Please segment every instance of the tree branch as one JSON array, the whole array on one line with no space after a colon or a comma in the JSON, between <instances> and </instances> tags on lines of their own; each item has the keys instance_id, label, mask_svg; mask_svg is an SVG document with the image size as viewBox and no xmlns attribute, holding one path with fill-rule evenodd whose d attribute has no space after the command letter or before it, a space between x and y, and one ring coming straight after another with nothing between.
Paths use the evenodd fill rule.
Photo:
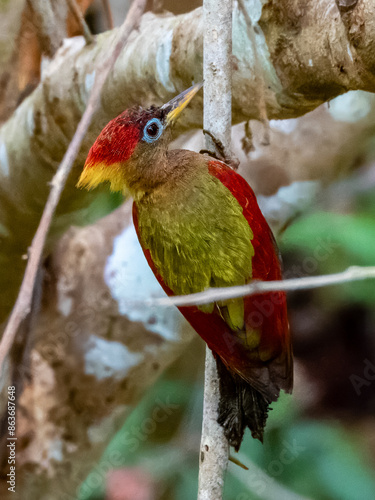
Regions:
<instances>
[{"instance_id":1,"label":"tree branch","mask_svg":"<svg viewBox=\"0 0 375 500\"><path fill-rule=\"evenodd\" d=\"M250 465L252 473L250 477L248 473L238 467L233 467L231 471L232 475L238 479L244 486L247 492L252 492L256 498L263 500L273 500L277 499L290 500L314 500L310 497L307 497L296 493L278 481L273 477L269 476L263 469L253 462L249 463L248 457L243 453L239 452L238 457L239 460ZM262 484L262 491L260 494L259 484Z\"/></svg>"},{"instance_id":2,"label":"tree branch","mask_svg":"<svg viewBox=\"0 0 375 500\"><path fill-rule=\"evenodd\" d=\"M210 349L206 346L203 416L199 468L198 500L221 500L224 486L224 477L227 469L229 449L228 442L224 435L223 429L217 421L218 415L218 407L220 395L219 384L216 362Z\"/></svg>"},{"instance_id":3,"label":"tree branch","mask_svg":"<svg viewBox=\"0 0 375 500\"><path fill-rule=\"evenodd\" d=\"M154 299L148 299L145 304L147 307L152 306L185 306L200 305L220 301L258 294L274 291L295 291L329 286L368 279L375 279L375 267L364 267L352 266L342 272L334 274L328 275L298 278L276 281L271 281L263 282L255 280L248 284L241 286L217 288L212 288L202 292L188 295Z\"/></svg>"},{"instance_id":4,"label":"tree branch","mask_svg":"<svg viewBox=\"0 0 375 500\"><path fill-rule=\"evenodd\" d=\"M112 12L111 7L109 3L109 0L102 0L103 7L107 19L108 29L112 29L114 28L114 24Z\"/></svg>"},{"instance_id":5,"label":"tree branch","mask_svg":"<svg viewBox=\"0 0 375 500\"><path fill-rule=\"evenodd\" d=\"M241 12L245 20L247 29L247 35L252 47L254 62L254 77L257 81L256 87L258 92L256 96L259 108L259 118L264 127L264 135L262 143L265 145L269 145L269 122L266 105L265 92L265 82L263 77L262 66L258 53L256 36L251 17L246 8L244 0L238 0L238 4Z\"/></svg>"},{"instance_id":6,"label":"tree branch","mask_svg":"<svg viewBox=\"0 0 375 500\"><path fill-rule=\"evenodd\" d=\"M231 103L232 97L232 72L231 67L232 45L232 0L204 0L203 7L203 18L206 29L204 34L203 57L204 95L204 127L212 136L206 135L206 146L208 150L216 152L217 148L214 139L220 141L224 148L224 154L230 157L232 109ZM218 422L218 410L220 398L219 380L217 371L216 362L210 349L206 346L204 402L199 468L198 500L221 500L224 484L224 477L228 463L229 446L222 427Z\"/></svg>"},{"instance_id":7,"label":"tree branch","mask_svg":"<svg viewBox=\"0 0 375 500\"><path fill-rule=\"evenodd\" d=\"M76 0L67 0L68 5L76 20L79 26L81 26L83 34L87 44L93 43L94 39L82 13L78 4Z\"/></svg>"}]
</instances>

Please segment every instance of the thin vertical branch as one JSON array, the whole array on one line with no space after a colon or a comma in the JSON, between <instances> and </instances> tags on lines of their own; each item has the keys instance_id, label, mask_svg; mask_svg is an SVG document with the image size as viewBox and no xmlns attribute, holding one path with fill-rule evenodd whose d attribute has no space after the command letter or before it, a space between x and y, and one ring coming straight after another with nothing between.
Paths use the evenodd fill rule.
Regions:
<instances>
[{"instance_id":1,"label":"thin vertical branch","mask_svg":"<svg viewBox=\"0 0 375 500\"><path fill-rule=\"evenodd\" d=\"M222 427L217 421L220 392L216 361L210 349L206 346L205 375L204 401L202 431L200 452L199 475L198 500L221 500L224 483L224 476L227 468L229 451L229 446Z\"/></svg>"},{"instance_id":2,"label":"thin vertical branch","mask_svg":"<svg viewBox=\"0 0 375 500\"><path fill-rule=\"evenodd\" d=\"M203 13L205 30L204 39L204 127L212 136L206 135L206 146L208 150L216 151L217 145L212 137L221 143L227 156L231 156L230 148L231 136L231 65L232 43L232 0L204 0ZM225 477L228 461L229 446L222 427L217 422L220 391L216 363L211 351L207 346L206 351L204 403L200 458L198 500L221 500Z\"/></svg>"},{"instance_id":3,"label":"thin vertical branch","mask_svg":"<svg viewBox=\"0 0 375 500\"><path fill-rule=\"evenodd\" d=\"M231 156L230 148L231 140L231 105L232 101L231 84L232 27L232 0L205 0L203 7L203 23L205 27L204 38L204 66L203 70L204 82L204 129L211 133L223 146L227 157ZM216 152L217 146L210 136L206 135L206 146L208 150Z\"/></svg>"},{"instance_id":4,"label":"thin vertical branch","mask_svg":"<svg viewBox=\"0 0 375 500\"><path fill-rule=\"evenodd\" d=\"M102 0L102 2L106 17L108 26L108 29L111 30L114 28L114 24L112 12L111 7L109 3L109 0Z\"/></svg>"},{"instance_id":5,"label":"thin vertical branch","mask_svg":"<svg viewBox=\"0 0 375 500\"><path fill-rule=\"evenodd\" d=\"M257 83L256 87L258 93L259 113L259 117L264 127L264 132L262 142L263 145L269 145L270 141L270 127L267 113L266 98L265 92L266 88L266 85L264 80L262 64L259 58L254 27L250 16L246 8L245 0L238 0L239 7L245 19L248 37L252 47L254 58L254 77Z\"/></svg>"},{"instance_id":6,"label":"thin vertical branch","mask_svg":"<svg viewBox=\"0 0 375 500\"><path fill-rule=\"evenodd\" d=\"M68 6L82 30L83 32L84 37L87 44L93 43L94 39L89 27L86 22L82 12L79 5L78 6L77 0L67 0Z\"/></svg>"}]
</instances>

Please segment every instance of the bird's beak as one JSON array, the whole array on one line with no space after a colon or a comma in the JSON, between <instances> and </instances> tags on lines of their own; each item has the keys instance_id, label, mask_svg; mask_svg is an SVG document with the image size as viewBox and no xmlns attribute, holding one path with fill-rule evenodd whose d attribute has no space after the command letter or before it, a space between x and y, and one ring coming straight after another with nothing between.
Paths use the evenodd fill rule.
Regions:
<instances>
[{"instance_id":1,"label":"bird's beak","mask_svg":"<svg viewBox=\"0 0 375 500\"><path fill-rule=\"evenodd\" d=\"M203 82L201 82L196 84L184 91L174 98L167 103L163 105L161 109L165 110L166 114L165 117L165 121L167 126L173 123L203 85Z\"/></svg>"}]
</instances>

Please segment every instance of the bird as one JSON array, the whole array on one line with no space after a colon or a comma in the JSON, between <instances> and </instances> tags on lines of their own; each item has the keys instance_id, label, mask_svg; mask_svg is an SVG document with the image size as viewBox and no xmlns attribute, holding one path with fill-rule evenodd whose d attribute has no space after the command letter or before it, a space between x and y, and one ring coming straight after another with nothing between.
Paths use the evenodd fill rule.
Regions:
<instances>
[{"instance_id":1,"label":"bird","mask_svg":"<svg viewBox=\"0 0 375 500\"><path fill-rule=\"evenodd\" d=\"M106 181L112 191L120 191L133 198L133 221L140 244L149 265L164 291L170 296L191 294L211 288L244 285L254 280L280 280L282 276L280 257L274 236L259 207L253 190L242 176L224 162L212 156L182 149L169 149L173 126L180 114L204 84L198 82L163 105L146 108L134 106L126 110L107 124L91 147L77 185L80 188L92 189ZM293 358L285 291L275 291L195 306L180 306L179 310L212 351L216 361L219 381L220 399L218 406L218 420L230 445L238 452L246 429L250 429L252 437L262 442L270 404L278 399L281 390L291 394L293 383Z\"/></svg>"}]
</instances>

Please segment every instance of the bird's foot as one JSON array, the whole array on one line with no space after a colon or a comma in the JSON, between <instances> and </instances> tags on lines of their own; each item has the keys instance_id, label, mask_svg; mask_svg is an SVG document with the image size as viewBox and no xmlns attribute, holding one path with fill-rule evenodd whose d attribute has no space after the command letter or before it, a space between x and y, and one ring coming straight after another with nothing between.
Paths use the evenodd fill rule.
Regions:
<instances>
[{"instance_id":1,"label":"bird's foot","mask_svg":"<svg viewBox=\"0 0 375 500\"><path fill-rule=\"evenodd\" d=\"M209 135L212 140L215 147L215 151L203 150L200 151L201 154L208 154L213 157L225 163L233 169L236 170L240 163L237 157L230 152L227 151L221 140L214 136L209 130L203 129L203 133Z\"/></svg>"}]
</instances>

